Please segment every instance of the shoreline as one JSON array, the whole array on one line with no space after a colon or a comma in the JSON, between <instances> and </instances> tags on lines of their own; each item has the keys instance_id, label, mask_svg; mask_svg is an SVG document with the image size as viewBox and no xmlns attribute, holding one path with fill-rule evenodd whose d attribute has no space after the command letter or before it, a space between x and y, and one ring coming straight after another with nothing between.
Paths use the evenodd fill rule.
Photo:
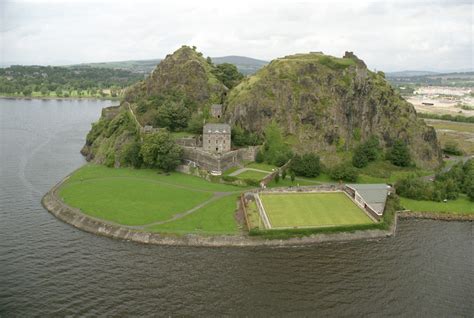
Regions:
<instances>
[{"instance_id":1,"label":"shoreline","mask_svg":"<svg viewBox=\"0 0 474 318\"><path fill-rule=\"evenodd\" d=\"M0 95L0 99L19 100L93 100L108 101L119 101L122 99L118 98L114 98L110 97L109 98L95 97L69 97L47 96L14 96Z\"/></svg>"},{"instance_id":2,"label":"shoreline","mask_svg":"<svg viewBox=\"0 0 474 318\"><path fill-rule=\"evenodd\" d=\"M394 220L388 230L365 230L350 232L343 232L326 234L322 233L303 237L284 239L265 239L242 234L238 235L219 235L211 236L192 234L181 235L146 232L129 228L121 225L88 216L77 209L69 206L60 199L57 192L62 184L71 176L68 175L45 194L41 201L44 208L60 220L86 232L115 239L118 239L140 243L169 246L218 247L247 247L266 246L273 247L312 245L328 242L344 242L358 240L368 240L381 239L395 236L397 228L398 219L427 219L449 221L474 221L474 215L460 215L425 212L399 211L395 212Z\"/></svg>"}]
</instances>

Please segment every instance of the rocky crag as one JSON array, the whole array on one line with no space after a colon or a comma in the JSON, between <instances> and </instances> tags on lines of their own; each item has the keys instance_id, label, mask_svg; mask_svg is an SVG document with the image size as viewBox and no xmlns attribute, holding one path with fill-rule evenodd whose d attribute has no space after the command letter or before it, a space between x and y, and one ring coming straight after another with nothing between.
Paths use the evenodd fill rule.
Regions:
<instances>
[{"instance_id":1,"label":"rocky crag","mask_svg":"<svg viewBox=\"0 0 474 318\"><path fill-rule=\"evenodd\" d=\"M416 164L425 167L436 167L440 162L440 150L434 129L425 125L423 121L417 117L414 107L400 96L390 85L382 72L375 73L368 70L364 62L349 51L343 58L337 58L320 53L298 54L276 59L252 76L248 77L230 92L226 101L226 115L229 122L252 132L262 133L266 125L272 121L276 121L286 135L288 141L296 152L316 151L329 164L336 163L361 142L365 141L373 135L377 136L384 148L390 147L397 138L407 143Z\"/></svg>"},{"instance_id":2,"label":"rocky crag","mask_svg":"<svg viewBox=\"0 0 474 318\"><path fill-rule=\"evenodd\" d=\"M188 124L197 115L197 122L205 120L211 103L224 103L225 120L246 130L262 135L266 125L273 121L279 125L292 149L298 153L313 151L318 153L326 164L331 165L348 158L355 147L372 136L378 137L382 147L388 148L398 139L405 141L409 147L415 163L421 167L432 168L440 164L441 154L435 131L416 116L415 108L402 98L387 82L382 72L375 73L367 69L364 62L348 51L343 58L337 58L320 53L298 54L276 59L253 75L245 79L230 91L214 74L214 66L193 48L184 46L160 62L149 77L129 88L123 101L119 107L105 110L100 120L93 125L82 152L88 160L113 166L120 166L126 149L133 146L139 138L140 131L136 119L142 126L152 124L156 127L152 119L156 117L161 96L179 96L171 100L171 104L184 101L185 111L190 114Z\"/></svg>"}]
</instances>

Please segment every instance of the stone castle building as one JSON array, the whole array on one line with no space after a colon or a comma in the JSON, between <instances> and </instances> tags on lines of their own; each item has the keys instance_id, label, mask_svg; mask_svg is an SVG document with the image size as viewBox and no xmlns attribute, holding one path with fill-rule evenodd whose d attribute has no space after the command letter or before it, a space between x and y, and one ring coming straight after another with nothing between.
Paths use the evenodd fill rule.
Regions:
<instances>
[{"instance_id":1,"label":"stone castle building","mask_svg":"<svg viewBox=\"0 0 474 318\"><path fill-rule=\"evenodd\" d=\"M221 104L214 104L212 105L211 106L211 113L212 117L217 118L221 118L222 116L223 111L222 107L223 108Z\"/></svg>"},{"instance_id":2,"label":"stone castle building","mask_svg":"<svg viewBox=\"0 0 474 318\"><path fill-rule=\"evenodd\" d=\"M231 151L231 129L230 125L226 124L211 124L213 123L204 125L203 130L203 150L210 153L219 154L225 153Z\"/></svg>"}]
</instances>

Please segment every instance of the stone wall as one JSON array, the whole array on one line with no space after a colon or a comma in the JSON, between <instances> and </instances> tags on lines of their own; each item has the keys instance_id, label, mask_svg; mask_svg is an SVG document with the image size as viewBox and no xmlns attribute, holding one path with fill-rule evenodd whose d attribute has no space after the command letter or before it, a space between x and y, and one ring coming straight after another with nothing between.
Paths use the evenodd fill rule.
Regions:
<instances>
[{"instance_id":1,"label":"stone wall","mask_svg":"<svg viewBox=\"0 0 474 318\"><path fill-rule=\"evenodd\" d=\"M202 141L200 137L182 137L184 138L179 138L175 140L176 143L181 146L186 147L202 147Z\"/></svg>"},{"instance_id":2,"label":"stone wall","mask_svg":"<svg viewBox=\"0 0 474 318\"><path fill-rule=\"evenodd\" d=\"M184 159L194 162L199 167L206 170L211 171L223 171L228 169L232 167L241 165L245 161L255 161L255 156L258 150L258 147L253 147L243 148L235 150L222 154L215 154L209 153L205 151L201 148L189 147L183 147L184 151Z\"/></svg>"}]
</instances>

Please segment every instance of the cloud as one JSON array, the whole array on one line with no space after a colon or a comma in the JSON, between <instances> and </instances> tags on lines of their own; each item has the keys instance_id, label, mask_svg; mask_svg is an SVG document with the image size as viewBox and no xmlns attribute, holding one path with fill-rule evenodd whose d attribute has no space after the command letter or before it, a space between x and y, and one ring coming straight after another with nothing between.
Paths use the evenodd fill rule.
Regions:
<instances>
[{"instance_id":1,"label":"cloud","mask_svg":"<svg viewBox=\"0 0 474 318\"><path fill-rule=\"evenodd\" d=\"M206 56L241 55L264 59L270 59L298 52L319 51L342 57L345 50L350 50L366 61L369 67L388 71L406 69L457 69L473 67L473 5L468 1L429 0L407 1L282 1L242 0L238 2L231 2L212 0L190 1L95 1L28 0L1 2L0 36L2 40L2 61L30 64L56 64L133 59L161 58L184 44L196 45Z\"/></svg>"}]
</instances>

